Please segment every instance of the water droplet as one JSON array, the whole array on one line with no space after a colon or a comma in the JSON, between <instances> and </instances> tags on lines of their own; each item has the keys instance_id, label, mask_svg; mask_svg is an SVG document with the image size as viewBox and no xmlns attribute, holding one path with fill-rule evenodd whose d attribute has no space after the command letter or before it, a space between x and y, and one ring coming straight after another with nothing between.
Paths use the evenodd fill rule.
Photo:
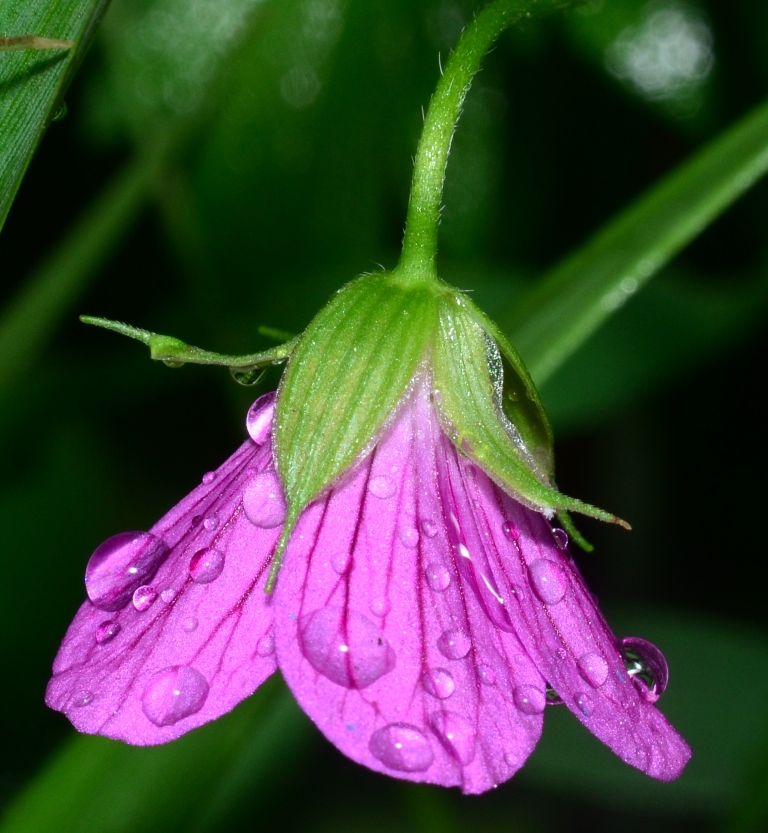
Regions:
<instances>
[{"instance_id":1,"label":"water droplet","mask_svg":"<svg viewBox=\"0 0 768 833\"><path fill-rule=\"evenodd\" d=\"M427 692L438 699L445 699L451 696L455 689L455 683L453 677L446 669L440 668L428 669L422 674L422 685Z\"/></svg>"},{"instance_id":2,"label":"water droplet","mask_svg":"<svg viewBox=\"0 0 768 833\"><path fill-rule=\"evenodd\" d=\"M654 645L646 640L636 637L628 637L620 640L619 646L622 654L627 672L643 698L648 702L652 703L656 702L666 689L669 677L668 664L662 652Z\"/></svg>"},{"instance_id":3,"label":"water droplet","mask_svg":"<svg viewBox=\"0 0 768 833\"><path fill-rule=\"evenodd\" d=\"M61 104L52 117L52 122L57 122L63 120L66 116L68 112L68 107L66 102L62 102Z\"/></svg>"},{"instance_id":4,"label":"water droplet","mask_svg":"<svg viewBox=\"0 0 768 833\"><path fill-rule=\"evenodd\" d=\"M544 711L546 704L546 695L544 691L532 685L525 685L515 688L513 695L514 702L519 711L530 715L539 714Z\"/></svg>"},{"instance_id":5,"label":"water droplet","mask_svg":"<svg viewBox=\"0 0 768 833\"><path fill-rule=\"evenodd\" d=\"M564 550L568 547L569 539L567 533L563 529L559 528L553 528L552 532L556 543L560 550Z\"/></svg>"},{"instance_id":6,"label":"water droplet","mask_svg":"<svg viewBox=\"0 0 768 833\"><path fill-rule=\"evenodd\" d=\"M482 663L477 666L476 670L478 678L482 684L491 686L495 685L497 678L495 670L489 664Z\"/></svg>"},{"instance_id":7,"label":"water droplet","mask_svg":"<svg viewBox=\"0 0 768 833\"><path fill-rule=\"evenodd\" d=\"M474 729L470 722L460 715L449 711L443 711L432 714L429 719L430 725L448 752L463 765L469 764L475 758L476 744L476 735Z\"/></svg>"},{"instance_id":8,"label":"water droplet","mask_svg":"<svg viewBox=\"0 0 768 833\"><path fill-rule=\"evenodd\" d=\"M466 656L469 652L472 646L471 638L465 631L458 629L446 630L439 638L437 642L438 648L443 655L450 659L460 659Z\"/></svg>"},{"instance_id":9,"label":"water droplet","mask_svg":"<svg viewBox=\"0 0 768 833\"><path fill-rule=\"evenodd\" d=\"M578 708L585 717L590 717L594 710L595 706L594 697L587 693L578 693L576 696L575 701Z\"/></svg>"},{"instance_id":10,"label":"water droplet","mask_svg":"<svg viewBox=\"0 0 768 833\"><path fill-rule=\"evenodd\" d=\"M129 603L135 590L151 580L168 555L169 549L163 541L150 533L142 532L126 532L113 536L101 544L93 553L86 568L85 583L89 598L96 608L110 612L120 610Z\"/></svg>"},{"instance_id":11,"label":"water droplet","mask_svg":"<svg viewBox=\"0 0 768 833\"><path fill-rule=\"evenodd\" d=\"M301 617L299 631L301 649L310 664L318 671L339 685L349 688L361 689L367 687L395 667L395 654L380 628L362 614L339 607L326 607Z\"/></svg>"},{"instance_id":12,"label":"water droplet","mask_svg":"<svg viewBox=\"0 0 768 833\"><path fill-rule=\"evenodd\" d=\"M519 539L519 532L516 527L512 522L506 521L502 526L502 530L505 535L511 540L516 541Z\"/></svg>"},{"instance_id":13,"label":"water droplet","mask_svg":"<svg viewBox=\"0 0 768 833\"><path fill-rule=\"evenodd\" d=\"M198 514L192 517L190 522L190 526L193 528L199 526L202 520L202 516Z\"/></svg>"},{"instance_id":14,"label":"water droplet","mask_svg":"<svg viewBox=\"0 0 768 833\"><path fill-rule=\"evenodd\" d=\"M207 584L212 582L220 576L224 568L225 558L224 554L220 551L212 547L203 549L195 553L190 560L189 569L190 576L195 583L202 584Z\"/></svg>"},{"instance_id":15,"label":"water droplet","mask_svg":"<svg viewBox=\"0 0 768 833\"><path fill-rule=\"evenodd\" d=\"M182 625L183 630L188 633L194 632L197 628L199 623L195 617L190 617L183 622Z\"/></svg>"},{"instance_id":16,"label":"water droplet","mask_svg":"<svg viewBox=\"0 0 768 833\"><path fill-rule=\"evenodd\" d=\"M219 524L219 515L215 512L205 518L203 522L203 525L206 530L209 531L215 530Z\"/></svg>"},{"instance_id":17,"label":"water droplet","mask_svg":"<svg viewBox=\"0 0 768 833\"><path fill-rule=\"evenodd\" d=\"M520 761L518 755L512 752L506 752L504 755L504 760L507 765L511 768L515 769L520 766Z\"/></svg>"},{"instance_id":18,"label":"water droplet","mask_svg":"<svg viewBox=\"0 0 768 833\"><path fill-rule=\"evenodd\" d=\"M207 485L211 483L215 480L217 475L215 471L209 471L203 475L202 480L203 485Z\"/></svg>"},{"instance_id":19,"label":"water droplet","mask_svg":"<svg viewBox=\"0 0 768 833\"><path fill-rule=\"evenodd\" d=\"M333 555L331 559L331 565L334 571L339 575L343 575L349 571L352 565L352 556L349 552L343 551Z\"/></svg>"},{"instance_id":20,"label":"water droplet","mask_svg":"<svg viewBox=\"0 0 768 833\"><path fill-rule=\"evenodd\" d=\"M438 531L438 526L433 520L429 519L425 519L421 521L421 528L424 534L428 538L432 538L436 536Z\"/></svg>"},{"instance_id":21,"label":"water droplet","mask_svg":"<svg viewBox=\"0 0 768 833\"><path fill-rule=\"evenodd\" d=\"M594 653L588 653L583 655L578 659L577 663L579 671L583 678L594 688L598 688L604 684L608 675L608 664L604 658L598 654Z\"/></svg>"},{"instance_id":22,"label":"water droplet","mask_svg":"<svg viewBox=\"0 0 768 833\"><path fill-rule=\"evenodd\" d=\"M560 705L565 704L563 700L558 694L553 687L547 684L545 692L546 702L547 706L556 705Z\"/></svg>"},{"instance_id":23,"label":"water droplet","mask_svg":"<svg viewBox=\"0 0 768 833\"><path fill-rule=\"evenodd\" d=\"M398 528L398 536L404 547L411 549L418 547L419 538L419 534L416 528L409 526L402 526Z\"/></svg>"},{"instance_id":24,"label":"water droplet","mask_svg":"<svg viewBox=\"0 0 768 833\"><path fill-rule=\"evenodd\" d=\"M164 603L169 604L173 601L176 596L176 592L173 588L168 588L160 593L160 598Z\"/></svg>"},{"instance_id":25,"label":"water droplet","mask_svg":"<svg viewBox=\"0 0 768 833\"><path fill-rule=\"evenodd\" d=\"M95 639L98 644L103 644L108 642L115 638L122 629L119 623L111 621L105 621L98 626Z\"/></svg>"},{"instance_id":26,"label":"water droplet","mask_svg":"<svg viewBox=\"0 0 768 833\"><path fill-rule=\"evenodd\" d=\"M368 487L369 491L376 497L382 499L387 499L393 496L396 491L396 485L393 479L386 475L381 475L372 478L369 482Z\"/></svg>"},{"instance_id":27,"label":"water droplet","mask_svg":"<svg viewBox=\"0 0 768 833\"><path fill-rule=\"evenodd\" d=\"M567 587L567 580L560 565L556 562L549 559L540 559L529 565L529 572L534 591L542 602L552 605L561 601L565 595Z\"/></svg>"},{"instance_id":28,"label":"water droplet","mask_svg":"<svg viewBox=\"0 0 768 833\"><path fill-rule=\"evenodd\" d=\"M387 615L391 609L391 603L389 599L385 597L377 597L372 600L370 604L370 609L373 614L379 617L382 617Z\"/></svg>"},{"instance_id":29,"label":"water droplet","mask_svg":"<svg viewBox=\"0 0 768 833\"><path fill-rule=\"evenodd\" d=\"M555 651L556 658L561 661L565 660L568 655L565 649L561 647Z\"/></svg>"},{"instance_id":30,"label":"water droplet","mask_svg":"<svg viewBox=\"0 0 768 833\"><path fill-rule=\"evenodd\" d=\"M268 393L261 396L253 403L248 412L246 419L246 428L251 439L258 445L263 445L270 433L271 429L271 423L274 411L274 403L275 397L274 393Z\"/></svg>"},{"instance_id":31,"label":"water droplet","mask_svg":"<svg viewBox=\"0 0 768 833\"><path fill-rule=\"evenodd\" d=\"M170 726L187 717L198 712L205 703L209 689L206 679L200 672L188 666L181 665L168 667L154 674L150 680L142 696L142 708L147 718L158 727Z\"/></svg>"},{"instance_id":32,"label":"water droplet","mask_svg":"<svg viewBox=\"0 0 768 833\"><path fill-rule=\"evenodd\" d=\"M156 601L158 594L154 588L148 585L143 585L134 591L132 600L134 608L139 612L144 612Z\"/></svg>"},{"instance_id":33,"label":"water droplet","mask_svg":"<svg viewBox=\"0 0 768 833\"><path fill-rule=\"evenodd\" d=\"M425 570L428 585L434 591L441 592L447 589L451 582L451 576L449 570L443 565L439 563L430 563Z\"/></svg>"},{"instance_id":34,"label":"water droplet","mask_svg":"<svg viewBox=\"0 0 768 833\"><path fill-rule=\"evenodd\" d=\"M274 472L265 472L254 477L246 488L243 498L243 505L246 516L253 524L262 528L270 529L282 525L286 515L286 506L281 483Z\"/></svg>"},{"instance_id":35,"label":"water droplet","mask_svg":"<svg viewBox=\"0 0 768 833\"><path fill-rule=\"evenodd\" d=\"M266 657L272 655L275 650L275 639L274 635L271 631L259 638L256 645L256 652L261 657Z\"/></svg>"},{"instance_id":36,"label":"water droplet","mask_svg":"<svg viewBox=\"0 0 768 833\"><path fill-rule=\"evenodd\" d=\"M433 762L434 756L428 739L423 732L416 727L405 723L394 723L377 730L371 737L369 744L369 748L373 756L389 768L397 771L412 772L422 772L429 768Z\"/></svg>"},{"instance_id":37,"label":"water droplet","mask_svg":"<svg viewBox=\"0 0 768 833\"><path fill-rule=\"evenodd\" d=\"M93 701L95 696L93 692L88 690L81 690L73 697L73 705L79 708L87 706Z\"/></svg>"}]
</instances>

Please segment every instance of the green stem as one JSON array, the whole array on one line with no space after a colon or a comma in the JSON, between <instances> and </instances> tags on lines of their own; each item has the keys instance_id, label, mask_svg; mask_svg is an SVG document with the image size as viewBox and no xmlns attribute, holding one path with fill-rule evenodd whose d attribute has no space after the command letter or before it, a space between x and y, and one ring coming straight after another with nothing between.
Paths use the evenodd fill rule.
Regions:
<instances>
[{"instance_id":1,"label":"green stem","mask_svg":"<svg viewBox=\"0 0 768 833\"><path fill-rule=\"evenodd\" d=\"M483 9L465 29L449 59L429 105L416 155L402 253L398 269L401 276L412 282L436 279L436 257L442 193L447 163L453 136L466 95L485 55L505 29L522 18L530 16L530 10L542 0L495 0Z\"/></svg>"}]
</instances>

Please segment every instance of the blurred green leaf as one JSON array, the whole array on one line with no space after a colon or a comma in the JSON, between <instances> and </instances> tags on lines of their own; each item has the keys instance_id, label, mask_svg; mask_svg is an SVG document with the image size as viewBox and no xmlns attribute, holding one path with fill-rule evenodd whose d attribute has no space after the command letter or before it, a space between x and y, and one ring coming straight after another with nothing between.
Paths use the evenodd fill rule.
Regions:
<instances>
[{"instance_id":1,"label":"blurred green leaf","mask_svg":"<svg viewBox=\"0 0 768 833\"><path fill-rule=\"evenodd\" d=\"M0 827L2 833L119 833L133 831L185 830L199 832L216 830L246 803L256 804L268 797L275 780L286 775L306 746L309 724L280 680L275 677L228 715L193 732L174 743L156 747L137 748L96 736L76 736L63 748L9 809Z\"/></svg>"},{"instance_id":2,"label":"blurred green leaf","mask_svg":"<svg viewBox=\"0 0 768 833\"><path fill-rule=\"evenodd\" d=\"M738 801L753 758L768 742L768 713L763 705L768 701L768 640L761 632L751 632L717 620L645 611L634 614L618 614L609 618L621 633L641 634L662 649L672 669L671 685L660 701L661 709L693 748L693 758L679 780L669 784L653 780L626 765L584 729L572 715L560 707L548 708L542 740L520 776L523 780L609 806L642 811L684 811L703 816L727 814ZM736 704L756 704L756 708L742 707Z\"/></svg>"},{"instance_id":3,"label":"blurred green leaf","mask_svg":"<svg viewBox=\"0 0 768 833\"><path fill-rule=\"evenodd\" d=\"M76 46L70 50L44 51L29 50L0 53L0 229L4 222L19 186L33 155L47 128L63 103L63 96L88 47L109 0L49 0L33 3L28 0L5 0L0 6L0 33L11 35L34 35L75 41Z\"/></svg>"},{"instance_id":4,"label":"blurred green leaf","mask_svg":"<svg viewBox=\"0 0 768 833\"><path fill-rule=\"evenodd\" d=\"M587 244L561 262L502 320L537 383L541 384L611 316L676 254L691 241L768 170L768 103L764 103L670 174L595 235Z\"/></svg>"}]
</instances>

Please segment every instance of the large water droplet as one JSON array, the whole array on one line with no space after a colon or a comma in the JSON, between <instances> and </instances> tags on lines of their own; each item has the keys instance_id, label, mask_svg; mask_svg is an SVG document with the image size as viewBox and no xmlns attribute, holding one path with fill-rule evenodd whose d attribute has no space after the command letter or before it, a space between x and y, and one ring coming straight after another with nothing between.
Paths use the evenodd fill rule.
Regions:
<instances>
[{"instance_id":1,"label":"large water droplet","mask_svg":"<svg viewBox=\"0 0 768 833\"><path fill-rule=\"evenodd\" d=\"M208 531L213 531L218 527L219 523L219 514L214 512L206 517L203 522L204 529Z\"/></svg>"},{"instance_id":2,"label":"large water droplet","mask_svg":"<svg viewBox=\"0 0 768 833\"><path fill-rule=\"evenodd\" d=\"M581 712L586 717L590 717L594 710L595 706L594 697L587 693L577 693L575 700L577 706Z\"/></svg>"},{"instance_id":3,"label":"large water droplet","mask_svg":"<svg viewBox=\"0 0 768 833\"><path fill-rule=\"evenodd\" d=\"M469 652L472 646L471 638L464 630L458 629L451 629L444 632L439 638L437 644L438 648L443 655L450 659L460 659L466 656Z\"/></svg>"},{"instance_id":4,"label":"large water droplet","mask_svg":"<svg viewBox=\"0 0 768 833\"><path fill-rule=\"evenodd\" d=\"M442 564L436 562L428 565L425 571L427 582L429 586L433 591L440 592L445 591L449 586L451 582L451 576L449 570Z\"/></svg>"},{"instance_id":5,"label":"large water droplet","mask_svg":"<svg viewBox=\"0 0 768 833\"><path fill-rule=\"evenodd\" d=\"M164 603L169 604L175 599L176 595L176 591L172 588L167 588L160 593L160 598Z\"/></svg>"},{"instance_id":6,"label":"large water droplet","mask_svg":"<svg viewBox=\"0 0 768 833\"><path fill-rule=\"evenodd\" d=\"M368 488L371 493L378 498L383 499L387 499L393 496L396 491L396 485L393 479L386 475L381 475L372 478L369 482Z\"/></svg>"},{"instance_id":7,"label":"large water droplet","mask_svg":"<svg viewBox=\"0 0 768 833\"><path fill-rule=\"evenodd\" d=\"M246 419L246 427L249 435L254 442L259 445L263 445L270 433L271 429L271 423L274 412L274 401L275 397L274 393L268 393L261 396L253 403L248 412Z\"/></svg>"},{"instance_id":8,"label":"large water droplet","mask_svg":"<svg viewBox=\"0 0 768 833\"><path fill-rule=\"evenodd\" d=\"M385 597L377 597L372 600L370 604L370 609L373 614L378 617L386 616L390 611L392 606L390 600Z\"/></svg>"},{"instance_id":9,"label":"large water droplet","mask_svg":"<svg viewBox=\"0 0 768 833\"><path fill-rule=\"evenodd\" d=\"M224 553L214 548L210 547L201 550L195 553L190 560L189 569L190 576L195 583L202 584L211 583L220 576L224 568L225 558Z\"/></svg>"},{"instance_id":10,"label":"large water droplet","mask_svg":"<svg viewBox=\"0 0 768 833\"><path fill-rule=\"evenodd\" d=\"M438 699L446 699L452 695L455 689L455 683L453 677L446 669L440 668L434 668L425 670L422 676L422 685L427 692Z\"/></svg>"},{"instance_id":11,"label":"large water droplet","mask_svg":"<svg viewBox=\"0 0 768 833\"><path fill-rule=\"evenodd\" d=\"M594 688L598 688L604 684L607 678L609 669L608 664L604 658L598 654L594 653L588 653L583 655L578 659L577 663L579 671L583 678Z\"/></svg>"},{"instance_id":12,"label":"large water droplet","mask_svg":"<svg viewBox=\"0 0 768 833\"><path fill-rule=\"evenodd\" d=\"M395 654L381 630L363 614L338 607L326 607L301 617L299 630L300 646L306 658L315 669L339 685L349 688L361 689L367 687L395 667Z\"/></svg>"},{"instance_id":13,"label":"large water droplet","mask_svg":"<svg viewBox=\"0 0 768 833\"><path fill-rule=\"evenodd\" d=\"M567 533L563 529L559 528L553 528L552 532L554 538L557 545L561 550L565 550L568 546L569 541Z\"/></svg>"},{"instance_id":14,"label":"large water droplet","mask_svg":"<svg viewBox=\"0 0 768 833\"><path fill-rule=\"evenodd\" d=\"M562 568L558 563L549 559L539 559L529 566L530 579L534 590L543 603L552 605L561 601L565 595L567 587L567 581Z\"/></svg>"},{"instance_id":15,"label":"large water droplet","mask_svg":"<svg viewBox=\"0 0 768 833\"><path fill-rule=\"evenodd\" d=\"M98 626L95 637L97 644L103 644L108 642L115 638L122 629L119 623L111 621L105 621Z\"/></svg>"},{"instance_id":16,"label":"large water droplet","mask_svg":"<svg viewBox=\"0 0 768 833\"><path fill-rule=\"evenodd\" d=\"M346 551L339 551L331 557L331 565L334 571L339 575L343 575L349 571L352 565L352 554Z\"/></svg>"},{"instance_id":17,"label":"large water droplet","mask_svg":"<svg viewBox=\"0 0 768 833\"><path fill-rule=\"evenodd\" d=\"M544 711L546 704L546 695L544 690L532 685L525 685L515 688L513 694L513 699L516 706L523 713L532 715L539 714Z\"/></svg>"},{"instance_id":18,"label":"large water droplet","mask_svg":"<svg viewBox=\"0 0 768 833\"><path fill-rule=\"evenodd\" d=\"M272 655L275 650L275 638L273 633L271 631L259 638L256 645L256 652L261 657L266 657Z\"/></svg>"},{"instance_id":19,"label":"large water droplet","mask_svg":"<svg viewBox=\"0 0 768 833\"><path fill-rule=\"evenodd\" d=\"M243 505L246 516L253 524L262 528L270 529L280 526L284 522L286 514L286 505L281 484L277 476L272 472L265 472L254 477L247 486L243 498Z\"/></svg>"},{"instance_id":20,"label":"large water droplet","mask_svg":"<svg viewBox=\"0 0 768 833\"><path fill-rule=\"evenodd\" d=\"M491 686L496 684L497 676L495 670L488 664L481 663L477 666L476 671L478 678L482 684Z\"/></svg>"},{"instance_id":21,"label":"large water droplet","mask_svg":"<svg viewBox=\"0 0 768 833\"><path fill-rule=\"evenodd\" d=\"M424 534L428 538L432 538L436 536L438 531L438 525L431 519L425 519L421 521L421 528Z\"/></svg>"},{"instance_id":22,"label":"large water droplet","mask_svg":"<svg viewBox=\"0 0 768 833\"><path fill-rule=\"evenodd\" d=\"M190 617L182 622L182 627L185 632L190 633L194 632L197 628L199 624L198 619L194 617Z\"/></svg>"},{"instance_id":23,"label":"large water droplet","mask_svg":"<svg viewBox=\"0 0 768 833\"><path fill-rule=\"evenodd\" d=\"M419 538L419 534L416 528L409 526L402 526L397 529L399 539L404 547L411 549L418 547Z\"/></svg>"},{"instance_id":24,"label":"large water droplet","mask_svg":"<svg viewBox=\"0 0 768 833\"><path fill-rule=\"evenodd\" d=\"M217 476L215 471L209 471L204 474L202 478L202 483L207 486L215 480Z\"/></svg>"},{"instance_id":25,"label":"large water droplet","mask_svg":"<svg viewBox=\"0 0 768 833\"><path fill-rule=\"evenodd\" d=\"M453 712L444 711L431 714L429 721L431 727L449 753L463 765L469 764L474 759L476 748L476 735L473 727L467 719Z\"/></svg>"},{"instance_id":26,"label":"large water droplet","mask_svg":"<svg viewBox=\"0 0 768 833\"><path fill-rule=\"evenodd\" d=\"M204 676L197 670L188 666L182 665L168 667L154 674L144 691L142 698L142 708L147 718L158 727L170 726L187 717L198 712L204 704L209 690L208 684Z\"/></svg>"},{"instance_id":27,"label":"large water droplet","mask_svg":"<svg viewBox=\"0 0 768 833\"><path fill-rule=\"evenodd\" d=\"M397 771L412 772L422 772L429 768L434 760L434 756L428 739L423 732L416 727L405 723L394 723L381 728L372 734L369 744L369 748L373 756L389 768Z\"/></svg>"},{"instance_id":28,"label":"large water droplet","mask_svg":"<svg viewBox=\"0 0 768 833\"><path fill-rule=\"evenodd\" d=\"M143 585L134 591L132 599L134 608L139 612L144 612L156 601L158 594L154 588L148 585Z\"/></svg>"},{"instance_id":29,"label":"large water droplet","mask_svg":"<svg viewBox=\"0 0 768 833\"><path fill-rule=\"evenodd\" d=\"M628 637L620 640L619 645L627 671L641 695L646 701L652 703L656 702L667 687L669 676L668 664L662 652L654 645L646 640L636 637Z\"/></svg>"},{"instance_id":30,"label":"large water droplet","mask_svg":"<svg viewBox=\"0 0 768 833\"><path fill-rule=\"evenodd\" d=\"M169 549L163 541L148 532L125 532L111 537L95 550L86 567L85 582L87 593L95 607L109 612L120 610L129 603L135 590L151 580L168 555Z\"/></svg>"}]
</instances>

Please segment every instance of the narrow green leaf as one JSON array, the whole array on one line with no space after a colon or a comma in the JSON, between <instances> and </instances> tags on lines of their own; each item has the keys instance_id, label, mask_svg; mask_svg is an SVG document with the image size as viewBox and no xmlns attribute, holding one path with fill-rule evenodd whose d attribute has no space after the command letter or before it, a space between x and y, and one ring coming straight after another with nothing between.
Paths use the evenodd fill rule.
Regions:
<instances>
[{"instance_id":1,"label":"narrow green leaf","mask_svg":"<svg viewBox=\"0 0 768 833\"><path fill-rule=\"evenodd\" d=\"M585 245L552 270L522 303L516 305L504 322L536 382L541 385L616 310L768 170L768 103L764 103L670 174L599 232Z\"/></svg>"},{"instance_id":2,"label":"narrow green leaf","mask_svg":"<svg viewBox=\"0 0 768 833\"><path fill-rule=\"evenodd\" d=\"M73 41L75 48L58 50L18 49L0 52L0 229L3 224L25 172L44 133L63 101L63 96L90 43L96 27L108 5L110 0L49 0L33 3L23 0L5 0L0 6L0 32L8 36L34 36Z\"/></svg>"}]
</instances>

